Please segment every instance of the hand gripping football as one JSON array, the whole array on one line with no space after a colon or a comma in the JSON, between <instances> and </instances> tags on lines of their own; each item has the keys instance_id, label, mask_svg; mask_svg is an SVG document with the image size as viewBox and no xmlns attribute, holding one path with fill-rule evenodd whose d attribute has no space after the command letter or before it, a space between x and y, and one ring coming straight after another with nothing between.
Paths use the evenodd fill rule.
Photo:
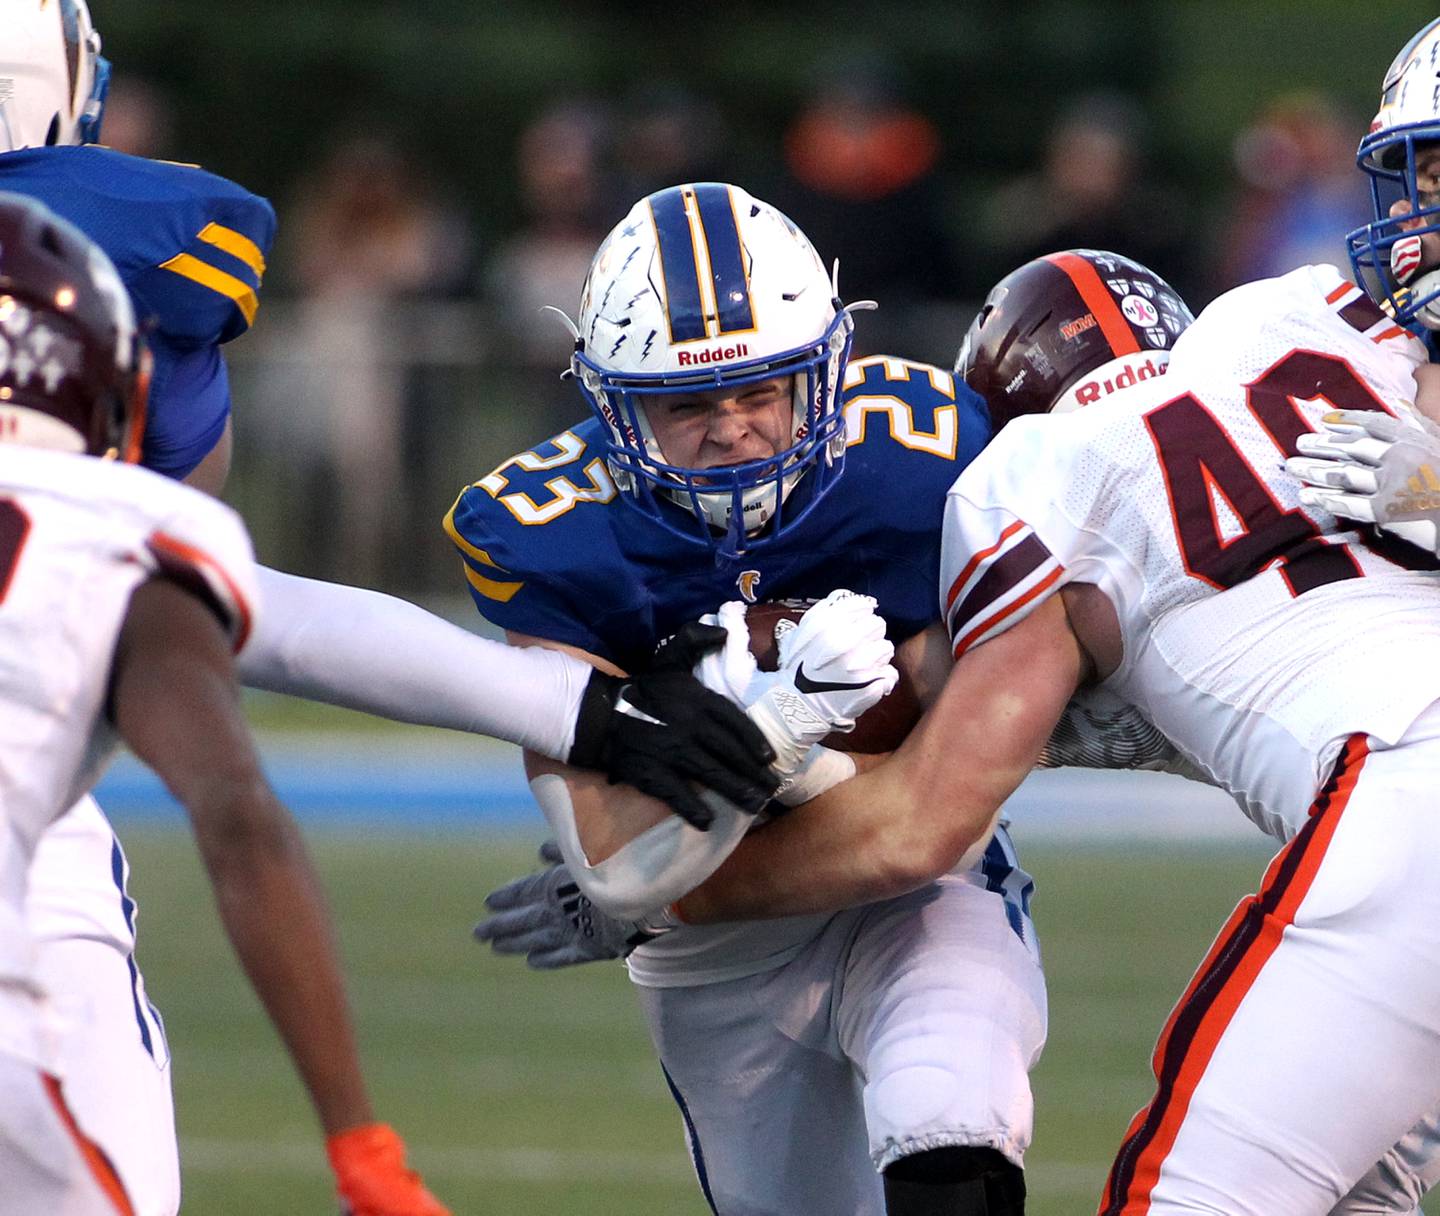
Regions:
<instances>
[{"instance_id":1,"label":"hand gripping football","mask_svg":"<svg viewBox=\"0 0 1440 1216\"><path fill-rule=\"evenodd\" d=\"M899 681L895 688L858 719L854 731L847 733L834 732L824 740L825 745L840 751L870 754L892 751L902 742L921 715L922 709L914 685L902 666ZM809 599L780 599L748 605L746 619L750 633L750 649L761 671L773 671L777 669L779 636L793 626L816 601Z\"/></svg>"}]
</instances>

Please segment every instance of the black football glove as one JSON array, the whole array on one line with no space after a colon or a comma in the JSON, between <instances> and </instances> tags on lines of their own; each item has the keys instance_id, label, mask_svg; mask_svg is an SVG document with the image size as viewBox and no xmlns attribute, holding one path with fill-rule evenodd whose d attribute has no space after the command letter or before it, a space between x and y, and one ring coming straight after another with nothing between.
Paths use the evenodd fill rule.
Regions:
<instances>
[{"instance_id":1,"label":"black football glove","mask_svg":"<svg viewBox=\"0 0 1440 1216\"><path fill-rule=\"evenodd\" d=\"M775 752L740 707L700 684L691 673L696 662L724 643L725 629L692 622L661 644L646 672L619 678L596 671L590 678L581 702L569 764L604 771L612 783L625 783L667 803L673 811L699 830L707 830L714 817L690 782L707 787L749 813L759 812L778 783L769 767Z\"/></svg>"}]
</instances>

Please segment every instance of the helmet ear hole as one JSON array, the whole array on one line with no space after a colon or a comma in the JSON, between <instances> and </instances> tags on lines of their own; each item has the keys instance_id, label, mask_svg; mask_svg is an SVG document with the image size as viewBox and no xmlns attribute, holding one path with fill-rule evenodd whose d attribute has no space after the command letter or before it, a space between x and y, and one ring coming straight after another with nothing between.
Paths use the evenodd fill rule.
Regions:
<instances>
[{"instance_id":1,"label":"helmet ear hole","mask_svg":"<svg viewBox=\"0 0 1440 1216\"><path fill-rule=\"evenodd\" d=\"M1051 310L1046 310L1042 316L1022 335L1025 340L1032 339L1048 322L1052 314Z\"/></svg>"},{"instance_id":2,"label":"helmet ear hole","mask_svg":"<svg viewBox=\"0 0 1440 1216\"><path fill-rule=\"evenodd\" d=\"M45 251L58 258L63 256L63 246L58 232L51 226L47 226L41 231L38 242Z\"/></svg>"}]
</instances>

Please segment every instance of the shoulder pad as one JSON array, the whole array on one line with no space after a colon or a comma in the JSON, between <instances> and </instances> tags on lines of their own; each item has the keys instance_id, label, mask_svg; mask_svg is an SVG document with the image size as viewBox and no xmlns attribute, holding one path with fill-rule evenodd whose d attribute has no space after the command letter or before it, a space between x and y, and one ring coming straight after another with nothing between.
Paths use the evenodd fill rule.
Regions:
<instances>
[{"instance_id":1,"label":"shoulder pad","mask_svg":"<svg viewBox=\"0 0 1440 1216\"><path fill-rule=\"evenodd\" d=\"M238 652L251 632L259 599L254 554L249 535L238 513L217 499L142 467L97 460L86 472L86 499L112 523L126 528L133 539L129 557L159 576L168 578L195 594L216 612Z\"/></svg>"},{"instance_id":2,"label":"shoulder pad","mask_svg":"<svg viewBox=\"0 0 1440 1216\"><path fill-rule=\"evenodd\" d=\"M0 187L35 196L98 241L116 264L143 318L148 316L165 336L179 344L201 345L228 341L248 329L258 308L258 296L277 221L270 203L233 182L193 166L138 158L97 146L30 149L0 157Z\"/></svg>"},{"instance_id":3,"label":"shoulder pad","mask_svg":"<svg viewBox=\"0 0 1440 1216\"><path fill-rule=\"evenodd\" d=\"M848 442L851 447L882 436L892 444L964 464L982 448L989 437L988 414L980 397L951 373L933 365L881 355L851 361L846 368L842 398L846 413Z\"/></svg>"},{"instance_id":4,"label":"shoulder pad","mask_svg":"<svg viewBox=\"0 0 1440 1216\"><path fill-rule=\"evenodd\" d=\"M595 508L616 499L617 490L603 459L584 442L583 427L560 435L503 463L495 471L463 490L442 525L462 556L467 580L481 614L501 627L597 650L596 638L578 630L576 604L584 599L583 582L603 569L605 554L614 548L606 513Z\"/></svg>"}]
</instances>

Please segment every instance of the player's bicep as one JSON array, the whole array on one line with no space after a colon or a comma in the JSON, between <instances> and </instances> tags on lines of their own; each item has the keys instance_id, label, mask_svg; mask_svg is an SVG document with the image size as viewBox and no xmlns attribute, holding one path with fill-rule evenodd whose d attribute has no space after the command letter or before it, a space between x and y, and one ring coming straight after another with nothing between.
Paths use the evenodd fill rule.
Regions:
<instances>
[{"instance_id":1,"label":"player's bicep","mask_svg":"<svg viewBox=\"0 0 1440 1216\"><path fill-rule=\"evenodd\" d=\"M1089 661L1068 623L1062 600L1053 595L1011 628L970 649L955 663L935 702L895 754L884 779L911 792L907 802L918 811L909 824L932 841L912 839L912 848L931 854L931 868L948 869L963 852L985 836L1001 804L1033 768L1065 705L1086 676Z\"/></svg>"},{"instance_id":2,"label":"player's bicep","mask_svg":"<svg viewBox=\"0 0 1440 1216\"><path fill-rule=\"evenodd\" d=\"M138 758L151 767L195 817L199 831L210 808L221 808L264 781L239 701L229 635L210 604L166 578L155 578L139 587L132 597L117 645L111 680L111 715L119 733Z\"/></svg>"},{"instance_id":3,"label":"player's bicep","mask_svg":"<svg viewBox=\"0 0 1440 1216\"><path fill-rule=\"evenodd\" d=\"M903 680L911 685L922 708L928 708L937 700L953 668L948 635L942 622L934 622L896 647L894 663L901 672Z\"/></svg>"}]
</instances>

